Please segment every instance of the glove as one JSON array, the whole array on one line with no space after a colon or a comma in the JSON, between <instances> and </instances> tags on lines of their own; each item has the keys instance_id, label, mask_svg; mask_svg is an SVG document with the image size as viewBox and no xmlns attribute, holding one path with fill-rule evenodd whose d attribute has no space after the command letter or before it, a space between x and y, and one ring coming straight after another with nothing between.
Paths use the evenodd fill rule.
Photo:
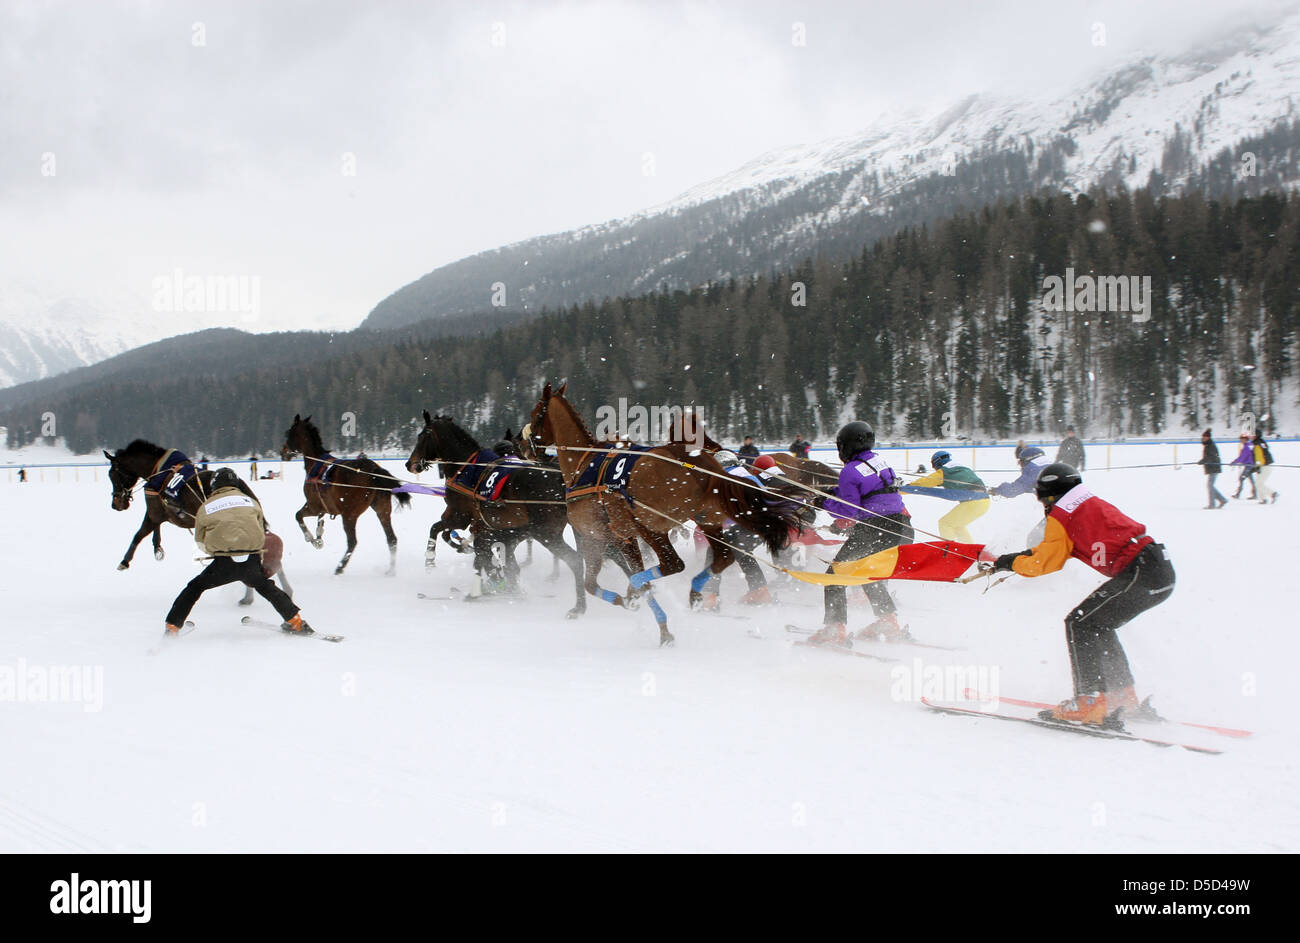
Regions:
<instances>
[{"instance_id":1,"label":"glove","mask_svg":"<svg viewBox=\"0 0 1300 943\"><path fill-rule=\"evenodd\" d=\"M994 564L994 571L1013 571L1013 561L1026 553L1022 551L1003 554L997 558Z\"/></svg>"},{"instance_id":2,"label":"glove","mask_svg":"<svg viewBox=\"0 0 1300 943\"><path fill-rule=\"evenodd\" d=\"M857 523L853 518L836 517L832 524L832 529L836 531L846 531L852 528Z\"/></svg>"}]
</instances>

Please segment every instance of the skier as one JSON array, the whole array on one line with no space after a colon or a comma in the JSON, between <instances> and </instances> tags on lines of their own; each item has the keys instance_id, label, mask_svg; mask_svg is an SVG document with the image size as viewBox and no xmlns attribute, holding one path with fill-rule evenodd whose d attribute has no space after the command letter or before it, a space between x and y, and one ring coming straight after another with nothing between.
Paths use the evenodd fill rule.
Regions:
<instances>
[{"instance_id":1,"label":"skier","mask_svg":"<svg viewBox=\"0 0 1300 943\"><path fill-rule=\"evenodd\" d=\"M913 542L914 533L909 514L898 491L898 477L887 462L874 451L875 433L869 424L854 420L840 429L836 440L839 456L844 465L832 497L825 501L824 509L836 517L834 528L848 531L847 538L834 558L835 562L858 560L892 547ZM864 587L877 620L857 634L856 638L900 641L910 637L899 621L895 604L884 581L874 581ZM846 588L841 585L827 585L824 590L824 626L809 639L810 644L848 646Z\"/></svg>"},{"instance_id":2,"label":"skier","mask_svg":"<svg viewBox=\"0 0 1300 943\"><path fill-rule=\"evenodd\" d=\"M1234 499L1239 499L1245 483L1249 481L1252 491L1250 500L1256 500L1258 496L1254 475L1260 470L1255 463L1254 449L1249 435L1244 433L1240 437L1241 449L1238 455L1230 464L1243 466L1239 475L1238 486L1233 496Z\"/></svg>"},{"instance_id":3,"label":"skier","mask_svg":"<svg viewBox=\"0 0 1300 943\"><path fill-rule=\"evenodd\" d=\"M799 459L807 460L809 450L811 446L803 437L801 432L798 432L794 441L789 447L789 451Z\"/></svg>"},{"instance_id":4,"label":"skier","mask_svg":"<svg viewBox=\"0 0 1300 943\"><path fill-rule=\"evenodd\" d=\"M1261 503L1275 503L1279 495L1267 482L1272 472L1273 458L1266 442L1261 432L1257 431L1252 442L1252 452L1255 466L1257 470L1257 480L1258 498Z\"/></svg>"},{"instance_id":5,"label":"skier","mask_svg":"<svg viewBox=\"0 0 1300 943\"><path fill-rule=\"evenodd\" d=\"M945 450L935 451L931 458L932 473L911 483L911 487L933 487L964 491L987 492L982 480L968 467L952 464L951 454ZM939 534L943 539L969 543L975 543L967 526L986 513L991 505L989 498L956 502L956 506L939 520Z\"/></svg>"},{"instance_id":6,"label":"skier","mask_svg":"<svg viewBox=\"0 0 1300 943\"><path fill-rule=\"evenodd\" d=\"M734 551L737 563L745 577L748 590L741 600L744 605L766 605L773 601L764 573L753 555L753 550L762 543L762 538L739 527L733 521L721 532L721 539L738 550ZM737 454L726 450L715 452L714 457L729 474L749 484L764 487L763 481L741 462ZM720 574L710 578L703 592L702 608L706 610L718 609L718 595L721 579Z\"/></svg>"},{"instance_id":7,"label":"skier","mask_svg":"<svg viewBox=\"0 0 1300 943\"><path fill-rule=\"evenodd\" d=\"M1215 485L1216 478L1222 471L1221 458L1216 444L1213 440L1211 429L1206 429L1202 435L1203 455L1197 463L1203 466L1207 484L1207 498L1209 502L1205 509L1219 509L1228 504L1228 500L1219 492Z\"/></svg>"},{"instance_id":8,"label":"skier","mask_svg":"<svg viewBox=\"0 0 1300 943\"><path fill-rule=\"evenodd\" d=\"M243 582L272 604L284 621L281 628L290 632L312 634L313 630L301 617L299 608L286 593L277 588L264 571L262 558L266 540L266 523L259 503L240 489L238 476L230 468L220 468L212 477L208 498L198 509L195 519L195 539L214 560L180 592L166 617L165 637L176 637L194 605L206 590L237 581Z\"/></svg>"},{"instance_id":9,"label":"skier","mask_svg":"<svg viewBox=\"0 0 1300 943\"><path fill-rule=\"evenodd\" d=\"M998 485L988 490L993 494L1003 497L1013 497L1034 492L1039 473L1042 471L1044 454L1040 448L1033 446L1019 447L1016 457L1022 471L1018 478Z\"/></svg>"},{"instance_id":10,"label":"skier","mask_svg":"<svg viewBox=\"0 0 1300 943\"><path fill-rule=\"evenodd\" d=\"M761 454L759 449L753 442L752 436L745 436L743 445L738 449L736 454L745 458L756 458Z\"/></svg>"},{"instance_id":11,"label":"skier","mask_svg":"<svg viewBox=\"0 0 1300 943\"><path fill-rule=\"evenodd\" d=\"M1073 426L1067 426L1066 435L1059 447L1055 461L1073 466L1081 472L1086 470L1086 461L1085 452L1082 442L1075 435L1075 430Z\"/></svg>"},{"instance_id":12,"label":"skier","mask_svg":"<svg viewBox=\"0 0 1300 943\"><path fill-rule=\"evenodd\" d=\"M1060 570L1072 556L1110 578L1081 602L1065 618L1066 637L1072 672L1074 696L1042 714L1045 718L1091 725L1113 724L1140 711L1132 674L1116 630L1144 611L1168 599L1174 587L1175 574L1162 546L1146 533L1145 526L1129 518L1112 505L1095 496L1083 486L1080 474L1071 466L1056 462L1042 469L1034 491L1045 509L1045 539L1032 549L1000 555L991 568L1033 577Z\"/></svg>"}]
</instances>

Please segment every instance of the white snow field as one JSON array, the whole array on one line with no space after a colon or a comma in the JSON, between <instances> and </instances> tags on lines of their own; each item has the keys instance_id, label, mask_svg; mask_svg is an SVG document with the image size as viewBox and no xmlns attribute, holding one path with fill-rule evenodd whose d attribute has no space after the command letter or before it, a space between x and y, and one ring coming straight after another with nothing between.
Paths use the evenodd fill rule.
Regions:
<instances>
[{"instance_id":1,"label":"white snow field","mask_svg":"<svg viewBox=\"0 0 1300 943\"><path fill-rule=\"evenodd\" d=\"M191 535L168 525L161 563L142 545L129 572L115 569L143 511L112 512L104 472L64 470L24 484L0 475L0 567L5 583L0 641L0 852L514 851L1161 852L1294 852L1300 850L1297 574L1300 473L1277 467L1278 503L1206 511L1199 467L1090 471L1085 481L1167 544L1180 580L1171 600L1121 630L1140 687L1168 717L1253 729L1250 740L1208 737L1227 752L1218 756L926 711L906 682L939 665L985 673L1003 695L1054 701L1070 694L1062 618L1102 578L1078 562L1034 582L1016 576L999 586L892 583L914 635L961 650L901 650L899 666L791 646L784 624L820 625L820 590L780 588L781 604L751 611L737 604L744 582L733 567L722 588L728 617L686 612L687 576L666 580L659 592L678 645L659 650L652 616L591 601L585 618L566 622L571 582L546 583L551 557L541 549L524 575L529 601L443 602L417 598L469 585L470 561L442 546L436 570L423 568L424 537L442 502L419 494L395 520L400 539L398 575L386 579L387 551L373 513L359 521L360 545L345 576L332 575L344 545L340 522L328 522L323 552L306 545L291 518L302 501L302 465L286 463L286 480L255 484L273 528L286 539L286 566L305 616L320 630L347 635L337 646L240 625L244 613L278 622L269 604L237 607L237 586L209 592L192 613L199 628L153 656L171 599L198 570ZM1042 512L1027 496L998 502L973 530L1000 550L1019 549ZM1169 462L1170 446L1114 446L1112 464ZM931 531L948 504L912 496L916 524ZM1276 445L1277 462L1300 464L1300 443ZM52 691L82 665L89 685ZM852 628L866 624L870 610L855 605ZM621 591L625 584L607 568L601 583ZM929 451L909 453L911 470Z\"/></svg>"}]
</instances>

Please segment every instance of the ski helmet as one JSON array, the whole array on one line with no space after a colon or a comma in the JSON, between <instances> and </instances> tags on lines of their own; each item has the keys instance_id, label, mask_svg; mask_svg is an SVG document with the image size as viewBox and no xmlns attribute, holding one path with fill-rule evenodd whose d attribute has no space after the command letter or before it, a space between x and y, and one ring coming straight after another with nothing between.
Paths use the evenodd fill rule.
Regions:
<instances>
[{"instance_id":1,"label":"ski helmet","mask_svg":"<svg viewBox=\"0 0 1300 943\"><path fill-rule=\"evenodd\" d=\"M945 466L951 461L951 454L945 450L939 450L932 454L930 462L933 469L937 470Z\"/></svg>"},{"instance_id":2,"label":"ski helmet","mask_svg":"<svg viewBox=\"0 0 1300 943\"><path fill-rule=\"evenodd\" d=\"M1053 503L1068 492L1082 483L1081 475L1074 467L1064 463L1052 463L1043 468L1038 476L1035 487L1036 496L1041 501Z\"/></svg>"},{"instance_id":3,"label":"ski helmet","mask_svg":"<svg viewBox=\"0 0 1300 943\"><path fill-rule=\"evenodd\" d=\"M215 471L209 485L209 490L214 491L224 488L234 487L238 487L239 479L235 472L228 467L223 467Z\"/></svg>"},{"instance_id":4,"label":"ski helmet","mask_svg":"<svg viewBox=\"0 0 1300 943\"><path fill-rule=\"evenodd\" d=\"M836 442L839 456L842 462L847 463L852 460L854 456L862 452L874 449L875 443L875 433L870 425L862 421L854 421L843 426L837 435Z\"/></svg>"},{"instance_id":5,"label":"ski helmet","mask_svg":"<svg viewBox=\"0 0 1300 943\"><path fill-rule=\"evenodd\" d=\"M754 468L761 471L778 467L774 458L770 455L759 455L752 464Z\"/></svg>"},{"instance_id":6,"label":"ski helmet","mask_svg":"<svg viewBox=\"0 0 1300 943\"><path fill-rule=\"evenodd\" d=\"M1043 457L1044 453L1039 447L1029 446L1021 450L1017 458L1022 468L1034 459Z\"/></svg>"},{"instance_id":7,"label":"ski helmet","mask_svg":"<svg viewBox=\"0 0 1300 943\"><path fill-rule=\"evenodd\" d=\"M714 456L720 465L727 469L741 463L736 453L729 450L719 450Z\"/></svg>"}]
</instances>

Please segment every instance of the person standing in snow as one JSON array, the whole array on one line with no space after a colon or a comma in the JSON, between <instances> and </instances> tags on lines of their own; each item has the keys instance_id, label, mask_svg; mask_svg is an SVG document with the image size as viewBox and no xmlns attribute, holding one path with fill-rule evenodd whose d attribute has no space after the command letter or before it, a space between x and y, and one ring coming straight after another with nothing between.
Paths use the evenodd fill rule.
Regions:
<instances>
[{"instance_id":1,"label":"person standing in snow","mask_svg":"<svg viewBox=\"0 0 1300 943\"><path fill-rule=\"evenodd\" d=\"M1267 482L1272 473L1273 458L1266 442L1261 432L1257 431L1251 443L1253 459L1257 472L1257 482L1258 498L1261 503L1275 503L1279 495Z\"/></svg>"},{"instance_id":2,"label":"person standing in snow","mask_svg":"<svg viewBox=\"0 0 1300 943\"><path fill-rule=\"evenodd\" d=\"M1044 718L1090 725L1114 724L1141 713L1130 666L1115 631L1141 613L1169 599L1175 584L1175 573L1162 544L1156 543L1144 527L1086 489L1077 470L1060 462L1041 469L1034 491L1045 512L1045 537L1035 548L1000 555L991 568L1033 578L1060 570L1072 556L1109 578L1069 612L1065 619L1066 638L1072 673L1074 695L1043 714Z\"/></svg>"},{"instance_id":3,"label":"person standing in snow","mask_svg":"<svg viewBox=\"0 0 1300 943\"><path fill-rule=\"evenodd\" d=\"M238 581L248 586L273 605L283 620L282 628L287 631L311 635L313 630L301 617L299 608L287 594L278 588L264 570L263 553L266 546L266 523L259 503L240 488L238 476L230 468L220 468L212 477L207 498L195 514L195 539L214 560L182 590L173 603L166 617L165 637L176 637L193 607L206 590Z\"/></svg>"},{"instance_id":4,"label":"person standing in snow","mask_svg":"<svg viewBox=\"0 0 1300 943\"><path fill-rule=\"evenodd\" d=\"M1002 483L990 489L990 493L1002 497L1013 497L1034 492L1038 476L1044 466L1044 452L1036 446L1018 446L1017 460L1021 469L1021 475L1012 481Z\"/></svg>"},{"instance_id":5,"label":"person standing in snow","mask_svg":"<svg viewBox=\"0 0 1300 943\"><path fill-rule=\"evenodd\" d=\"M801 432L798 432L794 441L789 447L789 451L797 458L804 460L808 459L808 454L811 446L803 437Z\"/></svg>"},{"instance_id":6,"label":"person standing in snow","mask_svg":"<svg viewBox=\"0 0 1300 943\"><path fill-rule=\"evenodd\" d=\"M840 430L836 440L839 456L844 465L831 497L824 502L824 509L835 518L835 529L848 532L846 538L833 562L858 560L892 547L913 543L914 533L909 514L898 491L898 476L885 460L874 451L875 437L873 429L865 422L854 420ZM866 583L865 591L877 619L856 635L860 638L900 641L910 637L899 621L896 605L887 588L887 580ZM824 589L824 626L808 640L810 644L848 646L846 588L842 585L827 585Z\"/></svg>"},{"instance_id":7,"label":"person standing in snow","mask_svg":"<svg viewBox=\"0 0 1300 943\"><path fill-rule=\"evenodd\" d=\"M1205 509L1219 509L1228 504L1228 500L1218 491L1214 481L1222 471L1221 458L1216 444L1213 440L1211 429L1206 429L1202 435L1203 456L1196 462L1203 467L1207 485L1207 498L1209 502Z\"/></svg>"},{"instance_id":8,"label":"person standing in snow","mask_svg":"<svg viewBox=\"0 0 1300 943\"><path fill-rule=\"evenodd\" d=\"M1230 464L1243 466L1239 475L1238 486L1232 498L1240 499L1245 482L1249 481L1252 492L1250 500L1257 500L1258 494L1254 477L1259 468L1255 464L1254 449L1249 435L1244 433L1240 436L1241 448L1239 454Z\"/></svg>"},{"instance_id":9,"label":"person standing in snow","mask_svg":"<svg viewBox=\"0 0 1300 943\"><path fill-rule=\"evenodd\" d=\"M1086 459L1084 447L1080 439L1076 438L1074 426L1067 426L1064 440L1060 444L1055 462L1068 464L1082 472L1086 469Z\"/></svg>"},{"instance_id":10,"label":"person standing in snow","mask_svg":"<svg viewBox=\"0 0 1300 943\"><path fill-rule=\"evenodd\" d=\"M745 436L743 445L737 450L736 454L743 458L756 458L761 454L759 449L753 442L752 436Z\"/></svg>"},{"instance_id":11,"label":"person standing in snow","mask_svg":"<svg viewBox=\"0 0 1300 943\"><path fill-rule=\"evenodd\" d=\"M932 473L912 482L910 487L929 487L949 489L954 491L987 492L983 481L968 467L952 464L952 455L945 450L935 451L931 458ZM992 503L985 497L979 500L956 501L956 506L939 520L939 534L943 539L967 543L975 543L968 529L969 524L986 513Z\"/></svg>"}]
</instances>

